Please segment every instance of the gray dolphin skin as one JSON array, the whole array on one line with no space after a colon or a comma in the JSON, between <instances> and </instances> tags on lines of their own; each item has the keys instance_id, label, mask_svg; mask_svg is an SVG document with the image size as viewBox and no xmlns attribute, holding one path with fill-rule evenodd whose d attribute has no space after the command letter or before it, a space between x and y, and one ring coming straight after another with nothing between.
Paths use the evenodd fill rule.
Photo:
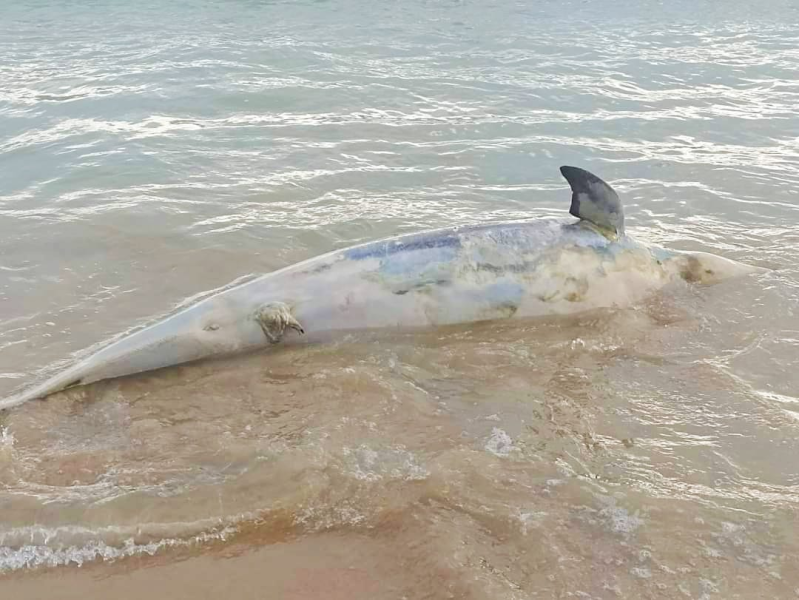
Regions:
<instances>
[{"instance_id":1,"label":"gray dolphin skin","mask_svg":"<svg viewBox=\"0 0 799 600\"><path fill-rule=\"evenodd\" d=\"M575 167L560 168L572 190L571 214L579 220L538 219L524 222L457 227L401 236L335 251L231 287L224 288L150 326L120 338L54 376L0 402L1 410L72 387L215 356L232 354L280 343L292 343L305 333L397 327L423 327L515 317L574 313L602 307L624 307L643 299L668 282L681 279L699 283L712 283L756 269L707 253L681 253L644 246L625 234L623 211L618 195L609 185L591 173Z\"/></svg>"}]
</instances>

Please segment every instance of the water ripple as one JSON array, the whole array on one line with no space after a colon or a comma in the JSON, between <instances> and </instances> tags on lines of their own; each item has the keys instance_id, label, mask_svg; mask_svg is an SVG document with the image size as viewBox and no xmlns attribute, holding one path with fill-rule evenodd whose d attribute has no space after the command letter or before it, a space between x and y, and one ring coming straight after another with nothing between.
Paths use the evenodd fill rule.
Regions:
<instances>
[{"instance_id":1,"label":"water ripple","mask_svg":"<svg viewBox=\"0 0 799 600\"><path fill-rule=\"evenodd\" d=\"M108 560L221 540L283 508L298 531L362 531L394 548L423 546L430 554L406 563L442 565L471 582L493 582L483 596L505 598L512 575L528 591L640 597L662 594L678 572L684 595L712 595L708 564L727 582L751 582L750 589L723 588L719 595L784 597L798 585L789 519L799 503L797 474L799 323L799 30L792 2L660 3L549 0L533 3L413 1L402 3L206 0L87 3L46 0L6 4L0 32L0 396L41 368L167 311L188 296L337 247L427 227L566 215L570 194L556 167L582 164L609 180L623 197L629 230L643 241L681 249L711 251L772 269L756 278L711 288L677 285L640 307L568 321L500 324L371 342L352 337L319 347L169 371L69 393L0 418L0 502L9 516L0 527L0 570ZM603 590L588 565L603 564Z\"/></svg>"}]
</instances>

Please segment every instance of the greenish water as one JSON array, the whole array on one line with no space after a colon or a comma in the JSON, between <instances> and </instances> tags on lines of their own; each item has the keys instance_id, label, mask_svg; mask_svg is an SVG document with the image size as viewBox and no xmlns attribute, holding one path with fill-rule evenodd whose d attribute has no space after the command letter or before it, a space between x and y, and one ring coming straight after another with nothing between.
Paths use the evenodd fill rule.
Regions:
<instances>
[{"instance_id":1,"label":"greenish water","mask_svg":"<svg viewBox=\"0 0 799 600\"><path fill-rule=\"evenodd\" d=\"M635 308L581 318L492 324L413 336L372 336L176 369L63 394L0 416L0 569L7 571L197 548L245 534L252 547L267 544L277 515L304 544L332 532L368 536L397 555L372 567L392 580L368 598L497 598L561 597L790 598L799 591L799 441L799 175L799 6L792 2L401 2L22 2L5 5L0 23L0 398L55 361L161 313L190 295L353 243L439 226L566 214L569 193L557 170L562 163L584 166L612 183L624 198L628 230L639 239L673 248L709 251L770 269L767 273L709 288L675 287Z\"/></svg>"}]
</instances>

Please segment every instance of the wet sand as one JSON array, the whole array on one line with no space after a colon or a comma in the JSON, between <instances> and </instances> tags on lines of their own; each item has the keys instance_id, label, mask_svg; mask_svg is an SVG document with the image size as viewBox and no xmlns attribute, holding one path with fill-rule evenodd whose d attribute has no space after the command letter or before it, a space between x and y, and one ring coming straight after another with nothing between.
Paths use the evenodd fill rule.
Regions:
<instances>
[{"instance_id":1,"label":"wet sand","mask_svg":"<svg viewBox=\"0 0 799 600\"><path fill-rule=\"evenodd\" d=\"M287 539L266 544L249 539L181 552L104 563L21 572L0 578L2 596L21 600L113 598L123 600L153 597L174 600L199 600L212 598L306 600L440 600L451 599L478 600L536 598L618 598L673 599L722 597L726 599L755 600L799 597L799 572L789 567L759 579L760 567L745 556L746 535L732 542L743 552L731 562L713 553L698 554L679 542L660 547L646 544L625 549L598 539L584 538L576 529L574 539L530 538L524 545L488 536L478 530L468 531L468 524L460 518L458 533L452 539L428 537L414 530L375 533L327 532L300 539ZM553 562L551 550L559 547L565 554ZM629 572L623 579L617 576L620 567ZM468 546L480 541L476 554ZM681 562L686 565L675 570L668 567ZM701 519L695 523L698 530L705 529ZM796 547L785 549L795 553Z\"/></svg>"},{"instance_id":2,"label":"wet sand","mask_svg":"<svg viewBox=\"0 0 799 600\"><path fill-rule=\"evenodd\" d=\"M0 580L0 589L4 597L19 600L57 599L62 600L84 600L92 598L115 598L119 600L139 600L146 597L193 600L208 598L226 598L242 600L273 598L289 600L309 600L314 599L345 600L389 598L402 598L403 583L400 572L392 575L392 550L365 537L351 536L347 539L330 534L310 540L287 542L253 548L245 545L236 544L201 555L195 554L183 557L166 556L128 559L109 565L91 564L83 567L57 568L37 574L18 574Z\"/></svg>"}]
</instances>

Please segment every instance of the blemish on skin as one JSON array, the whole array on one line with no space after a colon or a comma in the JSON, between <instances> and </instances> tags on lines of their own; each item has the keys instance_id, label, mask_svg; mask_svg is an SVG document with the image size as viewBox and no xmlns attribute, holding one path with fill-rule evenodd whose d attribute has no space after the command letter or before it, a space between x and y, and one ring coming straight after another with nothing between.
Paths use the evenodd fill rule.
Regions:
<instances>
[{"instance_id":1,"label":"blemish on skin","mask_svg":"<svg viewBox=\"0 0 799 600\"><path fill-rule=\"evenodd\" d=\"M487 272L499 275L507 273L521 274L533 272L537 266L537 261L525 261L525 262L505 264L498 266L483 262L479 262L474 265L474 270L480 272Z\"/></svg>"},{"instance_id":2,"label":"blemish on skin","mask_svg":"<svg viewBox=\"0 0 799 600\"><path fill-rule=\"evenodd\" d=\"M684 267L680 273L682 279L690 283L702 282L702 271L701 262L695 257L689 256L684 258Z\"/></svg>"},{"instance_id":3,"label":"blemish on skin","mask_svg":"<svg viewBox=\"0 0 799 600\"><path fill-rule=\"evenodd\" d=\"M490 313L496 314L497 318L510 318L516 313L518 309L518 305L511 302L508 302L497 305L491 309Z\"/></svg>"},{"instance_id":4,"label":"blemish on skin","mask_svg":"<svg viewBox=\"0 0 799 600\"><path fill-rule=\"evenodd\" d=\"M323 263L323 264L316 266L313 270L309 271L314 274L316 274L324 272L331 269L332 267L332 263Z\"/></svg>"},{"instance_id":5,"label":"blemish on skin","mask_svg":"<svg viewBox=\"0 0 799 600\"><path fill-rule=\"evenodd\" d=\"M400 289L393 291L394 295L404 295L411 291L421 291L419 292L429 291L436 286L442 286L449 285L451 282L445 279L440 279L433 281L426 281L418 283L409 287Z\"/></svg>"}]
</instances>

